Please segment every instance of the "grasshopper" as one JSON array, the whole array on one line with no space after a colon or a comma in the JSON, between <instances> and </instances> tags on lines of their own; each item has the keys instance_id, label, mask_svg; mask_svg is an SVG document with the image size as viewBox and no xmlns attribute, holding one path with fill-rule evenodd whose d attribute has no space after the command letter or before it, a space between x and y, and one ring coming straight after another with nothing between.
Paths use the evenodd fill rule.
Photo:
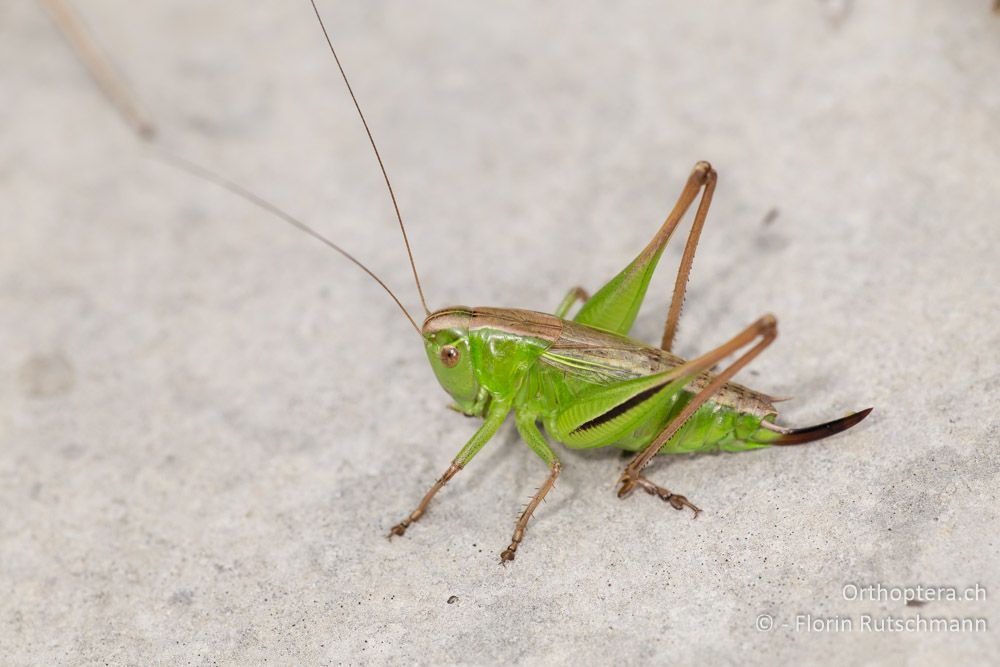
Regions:
<instances>
[{"instance_id":1,"label":"grasshopper","mask_svg":"<svg viewBox=\"0 0 1000 667\"><path fill-rule=\"evenodd\" d=\"M309 0L344 83L363 124L391 198L425 317L420 326L390 288L362 262L303 222L236 183L184 159L161 152L160 157L179 168L219 185L323 242L367 273L395 302L421 337L426 356L442 388L452 397L454 410L484 421L409 515L390 529L388 537L401 536L426 513L433 498L487 444L512 412L519 436L548 468L548 476L518 517L509 546L500 553L501 565L514 560L533 512L552 489L562 466L548 439L556 440L571 449L613 447L636 454L620 475L617 495L622 499L639 488L679 510L690 509L695 517L702 511L684 496L650 481L642 472L655 455L723 451L733 452L811 442L839 433L864 420L871 408L819 425L796 429L778 425L774 398L730 381L777 338L777 320L765 314L723 344L688 361L671 353L695 253L717 183L717 172L706 162L696 163L674 207L652 239L630 263L591 296L581 287L573 287L552 314L512 308L455 306L429 311L396 197L373 136L316 5ZM663 251L682 219L697 199L697 206L679 266L661 340L657 347L628 337ZM718 363L749 347L717 372ZM137 108L126 100L118 102L124 113ZM67 30L70 37L80 40L80 31ZM108 94L121 99L119 85ZM114 81L102 72L97 81ZM92 68L104 67L91 58ZM148 140L152 131L139 131Z\"/></svg>"},{"instance_id":2,"label":"grasshopper","mask_svg":"<svg viewBox=\"0 0 1000 667\"><path fill-rule=\"evenodd\" d=\"M485 307L448 307L429 314L421 327L427 357L442 387L450 394L461 413L483 418L483 423L420 502L415 510L391 529L390 536L400 536L423 515L439 490L470 462L512 412L521 438L549 468L549 475L521 513L508 547L500 554L502 564L514 559L532 513L552 488L561 471L561 463L538 425L542 423L549 437L574 450L610 446L637 454L620 474L618 496L622 499L638 487L679 509L690 508L696 517L701 510L685 497L650 481L641 473L656 454L752 450L775 445L795 445L819 440L850 428L868 415L871 408L823 424L799 429L779 426L773 397L731 382L731 378L775 340L778 323L773 315L762 316L725 343L689 362L671 353L693 259L717 181L716 171L706 162L698 162L673 209L647 246L621 271L590 297L582 287L573 287L552 314L517 309ZM627 337L664 248L700 191L701 195L679 268L661 342L655 347ZM709 371L718 363L754 342L750 348L718 372ZM567 317L576 302L583 304L572 318Z\"/></svg>"}]
</instances>

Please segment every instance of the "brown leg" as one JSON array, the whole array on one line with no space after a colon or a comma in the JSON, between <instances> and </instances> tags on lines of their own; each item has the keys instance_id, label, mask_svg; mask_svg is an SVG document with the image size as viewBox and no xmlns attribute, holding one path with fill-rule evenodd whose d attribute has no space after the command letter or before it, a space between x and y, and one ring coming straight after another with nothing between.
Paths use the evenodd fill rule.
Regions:
<instances>
[{"instance_id":1,"label":"brown leg","mask_svg":"<svg viewBox=\"0 0 1000 667\"><path fill-rule=\"evenodd\" d=\"M509 413L509 404L495 401L492 405L483 423L458 454L444 474L435 483L425 495L415 510L404 520L392 528L388 537L397 536L402 536L410 525L421 518L436 493L469 462L494 435Z\"/></svg>"},{"instance_id":2,"label":"brown leg","mask_svg":"<svg viewBox=\"0 0 1000 667\"><path fill-rule=\"evenodd\" d=\"M514 560L517 549L523 539L527 524L533 512L552 488L560 472L561 467L559 461L553 461L550 466L550 473L544 484L537 491L520 516L516 524L510 545L501 554L501 565L506 565L507 562Z\"/></svg>"},{"instance_id":3,"label":"brown leg","mask_svg":"<svg viewBox=\"0 0 1000 667\"><path fill-rule=\"evenodd\" d=\"M390 539L394 536L402 536L410 525L418 520L425 512L432 499L441 488L458 472L462 469L462 466L456 463L452 463L442 477L437 480L420 502L417 508L405 519L393 527L387 537Z\"/></svg>"},{"instance_id":4,"label":"brown leg","mask_svg":"<svg viewBox=\"0 0 1000 667\"><path fill-rule=\"evenodd\" d=\"M691 172L677 200L660 227L649 242L629 264L595 293L574 317L575 321L625 335L630 330L640 305L645 296L652 273L661 258L663 252L673 233L708 181L714 181L714 171L707 162L702 161L697 163ZM700 205L702 221L707 210L707 205ZM679 279L683 285L685 279Z\"/></svg>"},{"instance_id":5,"label":"brown leg","mask_svg":"<svg viewBox=\"0 0 1000 667\"><path fill-rule=\"evenodd\" d=\"M695 216L684 250L675 281L675 285L660 347L667 351L671 350L683 304L689 275L700 236L713 196L717 180L717 172L706 162L700 162L696 168L702 170L704 191Z\"/></svg>"},{"instance_id":6,"label":"brown leg","mask_svg":"<svg viewBox=\"0 0 1000 667\"><path fill-rule=\"evenodd\" d=\"M669 423L660 434L635 457L625 469L620 479L622 485L618 492L619 498L629 494L639 482L641 471L691 416L741 369L773 342L777 335L777 324L773 315L765 315L759 319L735 337L715 350L699 358L707 363L714 358L727 356L757 339L761 339L758 343L709 381L694 397L678 416Z\"/></svg>"},{"instance_id":7,"label":"brown leg","mask_svg":"<svg viewBox=\"0 0 1000 667\"><path fill-rule=\"evenodd\" d=\"M642 476L638 476L635 481L638 486L642 488L651 495L655 495L664 501L669 503L675 509L680 510L687 507L693 510L695 519L702 510L693 504L683 495L675 494L668 489L657 485Z\"/></svg>"}]
</instances>

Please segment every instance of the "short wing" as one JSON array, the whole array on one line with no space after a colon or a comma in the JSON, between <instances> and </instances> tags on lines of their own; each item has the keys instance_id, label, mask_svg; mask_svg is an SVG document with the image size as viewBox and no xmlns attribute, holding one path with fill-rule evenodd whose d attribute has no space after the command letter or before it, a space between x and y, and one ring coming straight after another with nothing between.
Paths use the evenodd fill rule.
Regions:
<instances>
[{"instance_id":1,"label":"short wing","mask_svg":"<svg viewBox=\"0 0 1000 667\"><path fill-rule=\"evenodd\" d=\"M566 321L558 339L537 359L540 363L560 371L568 377L593 385L605 385L665 372L684 364L684 360L665 351L645 345L629 338ZM748 412L758 415L775 414L773 399L765 394L751 390L734 382L728 382L711 400L742 412ZM687 389L696 393L714 377L706 370L692 378Z\"/></svg>"},{"instance_id":2,"label":"short wing","mask_svg":"<svg viewBox=\"0 0 1000 667\"><path fill-rule=\"evenodd\" d=\"M682 363L681 359L623 336L613 334L570 322L566 322L559 337L540 357L539 362L560 370L569 375L594 384L605 384L653 374L668 370Z\"/></svg>"}]
</instances>

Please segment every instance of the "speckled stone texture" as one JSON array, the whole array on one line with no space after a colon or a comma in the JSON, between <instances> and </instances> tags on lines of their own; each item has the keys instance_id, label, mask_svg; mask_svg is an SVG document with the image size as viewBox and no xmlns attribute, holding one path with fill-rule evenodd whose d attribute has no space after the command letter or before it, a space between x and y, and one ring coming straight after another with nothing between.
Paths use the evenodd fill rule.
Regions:
<instances>
[{"instance_id":1,"label":"speckled stone texture","mask_svg":"<svg viewBox=\"0 0 1000 667\"><path fill-rule=\"evenodd\" d=\"M786 423L806 425L874 405L872 417L846 435L805 447L658 461L649 474L706 510L696 521L641 493L619 501L613 485L624 462L615 451L559 452L565 470L510 567L497 565L519 509L547 472L509 426L441 494L424 520L391 544L384 536L414 505L477 426L449 410L410 327L374 284L325 248L235 198L152 159L93 85L36 2L0 2L0 662L6 665L478 663L581 664L989 664L998 656L1000 401L1000 21L987 0L851 2L322 2L394 181L432 307L456 303L551 309L572 284L595 288L633 257L655 231L697 159L711 160L720 183L695 265L678 350L690 357L720 343L765 311L777 314L782 335L739 381L791 400L781 405ZM76 4L160 126L163 145L237 179L343 242L418 305L377 167L306 2L87 0ZM900 600L845 600L847 584L983 586L987 599L907 606ZM987 619L987 632L863 631L863 615ZM660 273L633 333L657 340L673 275ZM853 630L808 632L795 624L799 614L852 620ZM757 630L762 613L774 618L773 630Z\"/></svg>"}]
</instances>

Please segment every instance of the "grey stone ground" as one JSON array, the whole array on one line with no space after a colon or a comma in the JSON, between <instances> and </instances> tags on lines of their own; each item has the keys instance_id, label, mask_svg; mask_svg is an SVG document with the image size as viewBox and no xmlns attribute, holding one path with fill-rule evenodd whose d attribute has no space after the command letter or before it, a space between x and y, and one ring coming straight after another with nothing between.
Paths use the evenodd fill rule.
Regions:
<instances>
[{"instance_id":1,"label":"grey stone ground","mask_svg":"<svg viewBox=\"0 0 1000 667\"><path fill-rule=\"evenodd\" d=\"M520 504L544 478L545 469L508 427L444 493L422 524L391 544L384 537L444 468L476 425L450 412L404 319L364 276L314 242L233 198L150 159L94 88L35 2L0 3L0 351L0 661L4 664L326 664L367 662L724 663L986 664L998 652L998 469L1000 173L1000 21L983 0L860 2L483 3L325 2L326 13L391 168L431 302L551 308L571 284L595 287L632 257L653 233L696 159L711 159L722 177L700 252L681 333L680 352L691 356L723 340L764 311L777 313L783 335L742 381L794 400L783 404L787 422L803 425L874 404L876 413L851 433L810 447L663 461L651 473L707 510L696 522L643 495L618 501L612 490L622 462L614 452L563 453L564 475L511 568L496 565ZM77 3L158 121L165 145L241 180L342 240L416 303L374 161L305 3L93 0ZM906 607L902 602L846 600L842 588L849 584L983 586L989 599ZM862 614L988 619L987 633L862 632ZM656 339L671 277L663 272L636 329L641 338ZM853 631L811 633L795 629L796 614L851 619ZM774 616L771 632L754 628L761 613Z\"/></svg>"}]
</instances>

